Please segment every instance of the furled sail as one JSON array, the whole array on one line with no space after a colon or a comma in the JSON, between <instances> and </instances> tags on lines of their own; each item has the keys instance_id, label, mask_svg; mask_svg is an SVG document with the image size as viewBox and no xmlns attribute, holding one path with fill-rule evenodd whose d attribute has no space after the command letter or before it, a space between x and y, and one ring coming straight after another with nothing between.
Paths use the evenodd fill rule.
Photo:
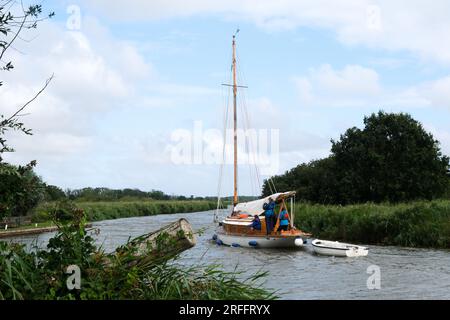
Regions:
<instances>
[{"instance_id":1,"label":"furled sail","mask_svg":"<svg viewBox=\"0 0 450 320\"><path fill-rule=\"evenodd\" d=\"M263 204L269 202L269 198L271 198L276 201L278 201L284 199L289 198L295 195L296 191L288 191L290 192L278 193L274 194L265 198L249 202L241 203L237 204L235 208L235 211L240 211L243 213L251 215L260 215L264 213Z\"/></svg>"}]
</instances>

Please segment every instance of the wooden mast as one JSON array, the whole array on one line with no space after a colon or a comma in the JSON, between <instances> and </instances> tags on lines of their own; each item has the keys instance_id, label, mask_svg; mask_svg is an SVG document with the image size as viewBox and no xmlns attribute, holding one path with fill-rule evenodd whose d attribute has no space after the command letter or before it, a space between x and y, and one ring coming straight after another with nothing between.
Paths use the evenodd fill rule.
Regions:
<instances>
[{"instance_id":1,"label":"wooden mast","mask_svg":"<svg viewBox=\"0 0 450 320\"><path fill-rule=\"evenodd\" d=\"M233 35L232 47L233 51L232 63L233 83L233 100L234 122L234 190L233 205L233 209L238 203L238 169L237 164L238 158L237 154L238 150L237 145L237 91L236 66L236 43L235 41L236 35Z\"/></svg>"}]
</instances>

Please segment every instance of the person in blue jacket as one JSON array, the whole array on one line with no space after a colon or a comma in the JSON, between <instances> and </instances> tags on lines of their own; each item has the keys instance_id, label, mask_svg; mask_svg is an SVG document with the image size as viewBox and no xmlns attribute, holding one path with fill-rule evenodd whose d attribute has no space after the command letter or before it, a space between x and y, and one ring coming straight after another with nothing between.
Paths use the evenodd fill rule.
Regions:
<instances>
[{"instance_id":1,"label":"person in blue jacket","mask_svg":"<svg viewBox=\"0 0 450 320\"><path fill-rule=\"evenodd\" d=\"M255 215L253 220L252 223L251 228L252 230L256 230L260 231L261 229L261 223L260 219L258 215Z\"/></svg>"},{"instance_id":2,"label":"person in blue jacket","mask_svg":"<svg viewBox=\"0 0 450 320\"><path fill-rule=\"evenodd\" d=\"M283 209L279 215L279 227L277 231L286 231L288 230L289 222L289 216L286 209L284 207Z\"/></svg>"},{"instance_id":3,"label":"person in blue jacket","mask_svg":"<svg viewBox=\"0 0 450 320\"><path fill-rule=\"evenodd\" d=\"M274 209L276 204L274 200L271 198L269 198L269 203L264 203L263 208L265 210L266 230L267 235L269 235L272 231L274 226L273 221L274 213Z\"/></svg>"}]
</instances>

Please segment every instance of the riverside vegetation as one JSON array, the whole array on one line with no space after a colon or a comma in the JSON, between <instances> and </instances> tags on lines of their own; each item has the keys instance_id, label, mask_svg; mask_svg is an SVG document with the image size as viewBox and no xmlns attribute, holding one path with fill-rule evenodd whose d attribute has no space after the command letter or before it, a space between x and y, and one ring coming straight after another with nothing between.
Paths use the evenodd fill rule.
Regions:
<instances>
[{"instance_id":1,"label":"riverside vegetation","mask_svg":"<svg viewBox=\"0 0 450 320\"><path fill-rule=\"evenodd\" d=\"M38 205L46 206L43 201L63 201L52 203L46 213L59 228L58 234L50 239L45 249L36 248L28 250L22 245L0 241L0 299L217 299L272 299L273 295L260 287L260 278L265 275L260 273L242 280L238 279L238 273L226 273L213 266L198 266L189 268L178 266L172 255L166 255L171 246L170 237L157 238L157 248L146 247L149 257L159 256L157 261L149 259L136 260L136 247L125 245L110 255L95 246L94 241L86 227L87 218L85 212L73 203L63 199L68 196L59 188L47 185L34 172L36 161L20 166L12 165L4 161L3 153L15 151L6 141L6 132L15 131L28 135L33 134L21 121L25 108L41 95L53 79L51 76L33 98L17 108L13 114L8 116L0 114L0 219L24 216L35 210ZM4 64L0 69L0 73L14 71L14 66L5 54L10 48L14 48L13 41L27 39L21 34L27 30L36 28L42 20L53 17L54 12L44 16L41 4L26 7L18 3L0 0L0 55ZM167 199L157 199L159 192L145 195L156 200L166 200L167 202L148 202L130 205L122 203L108 204L84 203L92 219L98 219L135 214L153 214L159 211L184 210L201 210L205 203L185 203L169 204ZM76 265L80 268L82 284L80 289L70 291L66 283L68 276L65 271L69 265ZM42 218L43 211L39 211L36 218ZM116 194L129 194L130 189Z\"/></svg>"},{"instance_id":2,"label":"riverside vegetation","mask_svg":"<svg viewBox=\"0 0 450 320\"><path fill-rule=\"evenodd\" d=\"M450 200L436 200L432 201L420 201L396 204L363 204L342 206L336 205L327 205L300 203L296 204L295 217L296 225L303 230L310 232L316 237L324 239L329 239L367 244L404 246L409 247L444 248L450 248Z\"/></svg>"},{"instance_id":3,"label":"riverside vegetation","mask_svg":"<svg viewBox=\"0 0 450 320\"><path fill-rule=\"evenodd\" d=\"M74 207L78 207L84 210L88 221L97 221L130 217L149 216L161 214L182 213L197 212L211 210L216 208L216 202L203 200L137 200L113 201L108 201L76 202L65 200L54 202L46 202L39 205L33 212L32 222L44 222L49 220L53 212L56 212L59 217L70 217L70 212Z\"/></svg>"},{"instance_id":4,"label":"riverside vegetation","mask_svg":"<svg viewBox=\"0 0 450 320\"><path fill-rule=\"evenodd\" d=\"M381 111L364 119L364 129L350 128L341 136L339 141L332 141L331 153L329 157L298 166L281 175L265 181L263 188L263 197L272 193L272 183L276 184L278 190L296 190L299 203L295 212L297 224L301 229L312 233L319 238L371 244L392 245L415 247L450 248L450 181L449 158L441 153L439 142L430 133L426 132L420 123L407 114L386 113Z\"/></svg>"},{"instance_id":5,"label":"riverside vegetation","mask_svg":"<svg viewBox=\"0 0 450 320\"><path fill-rule=\"evenodd\" d=\"M59 233L50 240L46 249L25 250L23 245L0 242L0 299L55 299L62 300L85 299L240 299L274 299L275 295L261 287L261 279L266 273L259 273L243 279L239 279L240 272L222 272L218 266L196 266L187 268L176 264L170 248L174 246L173 239L163 234L158 235L155 248L145 246L145 253L140 253L140 259L136 258L137 247L132 245L132 241L117 249L114 253L108 254L95 246L94 241L86 227L86 220L83 210L76 209L71 212L73 216L70 223L65 223L54 216L54 221L59 227ZM82 283L80 289L70 290L66 284L68 276L65 269L70 265L76 265L80 268Z\"/></svg>"}]
</instances>

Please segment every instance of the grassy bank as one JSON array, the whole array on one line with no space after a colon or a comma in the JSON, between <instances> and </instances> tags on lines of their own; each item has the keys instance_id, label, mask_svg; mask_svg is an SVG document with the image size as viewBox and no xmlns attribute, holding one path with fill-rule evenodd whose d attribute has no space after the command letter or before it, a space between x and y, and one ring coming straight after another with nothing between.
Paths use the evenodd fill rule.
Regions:
<instances>
[{"instance_id":1,"label":"grassy bank","mask_svg":"<svg viewBox=\"0 0 450 320\"><path fill-rule=\"evenodd\" d=\"M27 230L35 228L45 228L54 226L54 223L50 221L44 221L46 222L33 223L25 225L23 225L19 227L12 228L8 228L8 230L0 230L0 232L6 233L10 231L16 231Z\"/></svg>"},{"instance_id":2,"label":"grassy bank","mask_svg":"<svg viewBox=\"0 0 450 320\"><path fill-rule=\"evenodd\" d=\"M324 239L369 244L394 245L410 247L445 248L450 248L450 200L438 200L429 202L415 202L395 205L385 204L376 205L371 204L340 206L297 204L295 216L297 226L305 231L313 233L314 237Z\"/></svg>"},{"instance_id":3,"label":"grassy bank","mask_svg":"<svg viewBox=\"0 0 450 320\"><path fill-rule=\"evenodd\" d=\"M149 216L161 214L182 213L198 212L216 209L216 203L212 201L194 200L179 201L173 200L165 201L167 200L134 200L132 201L78 202L73 203L78 207L84 210L88 221L97 221L130 217ZM56 203L42 203L35 211L33 221L35 222L42 221L46 221L52 218L49 213L53 211Z\"/></svg>"}]
</instances>

